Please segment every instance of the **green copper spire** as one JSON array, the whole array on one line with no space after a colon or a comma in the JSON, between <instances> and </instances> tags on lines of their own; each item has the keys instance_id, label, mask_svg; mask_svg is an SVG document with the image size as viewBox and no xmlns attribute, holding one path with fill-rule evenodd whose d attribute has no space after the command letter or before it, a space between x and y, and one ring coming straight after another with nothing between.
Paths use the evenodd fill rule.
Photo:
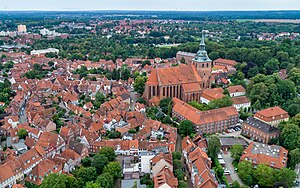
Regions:
<instances>
[{"instance_id":1,"label":"green copper spire","mask_svg":"<svg viewBox=\"0 0 300 188\"><path fill-rule=\"evenodd\" d=\"M207 53L207 51L205 49L206 45L205 42L204 38L205 40L205 33L209 32L206 30L202 30L202 38L199 46L199 50L195 56L193 60L193 61L198 62L211 62L211 61L208 56Z\"/></svg>"},{"instance_id":2,"label":"green copper spire","mask_svg":"<svg viewBox=\"0 0 300 188\"><path fill-rule=\"evenodd\" d=\"M205 43L204 38L205 40L205 32L207 31L203 30L202 31L202 37L200 45L200 49L201 51L205 51L205 45L206 47Z\"/></svg>"}]
</instances>

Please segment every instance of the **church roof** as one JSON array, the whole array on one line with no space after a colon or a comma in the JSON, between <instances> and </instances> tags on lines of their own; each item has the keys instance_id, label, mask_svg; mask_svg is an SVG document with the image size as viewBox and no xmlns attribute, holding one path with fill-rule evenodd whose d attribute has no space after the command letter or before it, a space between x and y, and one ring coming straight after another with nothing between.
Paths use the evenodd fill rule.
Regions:
<instances>
[{"instance_id":1,"label":"church roof","mask_svg":"<svg viewBox=\"0 0 300 188\"><path fill-rule=\"evenodd\" d=\"M198 83L203 81L197 72L196 69L193 65L180 65L180 66L164 68L156 68L152 70L147 82L147 84L172 85L181 84L194 83Z\"/></svg>"}]
</instances>

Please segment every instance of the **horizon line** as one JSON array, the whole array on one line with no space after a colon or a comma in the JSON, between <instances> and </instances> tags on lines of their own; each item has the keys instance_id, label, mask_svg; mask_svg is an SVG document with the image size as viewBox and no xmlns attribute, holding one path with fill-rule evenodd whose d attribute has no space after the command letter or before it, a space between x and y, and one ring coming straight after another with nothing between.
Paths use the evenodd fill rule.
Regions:
<instances>
[{"instance_id":1,"label":"horizon line","mask_svg":"<svg viewBox=\"0 0 300 188\"><path fill-rule=\"evenodd\" d=\"M176 11L177 12L213 12L230 11L234 12L241 11L245 12L260 11L300 11L300 9L215 9L203 10L183 9L184 10L176 9L167 9L163 10L157 9L75 9L71 8L73 9L0 9L0 12L5 12L18 11L22 12L29 11L42 11L44 12L49 11L53 11L60 12L67 11L71 12L78 11L84 11L88 12L95 11L130 11L134 12L139 11L143 11L147 12L148 11L159 12L163 11L168 12Z\"/></svg>"}]
</instances>

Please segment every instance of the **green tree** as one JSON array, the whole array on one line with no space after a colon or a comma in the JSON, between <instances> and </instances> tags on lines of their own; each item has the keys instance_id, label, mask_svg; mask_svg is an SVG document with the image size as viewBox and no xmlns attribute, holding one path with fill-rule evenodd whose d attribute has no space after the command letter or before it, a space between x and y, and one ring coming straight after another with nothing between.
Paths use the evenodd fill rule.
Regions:
<instances>
[{"instance_id":1,"label":"green tree","mask_svg":"<svg viewBox=\"0 0 300 188\"><path fill-rule=\"evenodd\" d=\"M95 182L87 182L85 188L100 188L102 187L98 184L100 183Z\"/></svg>"},{"instance_id":2,"label":"green tree","mask_svg":"<svg viewBox=\"0 0 300 188\"><path fill-rule=\"evenodd\" d=\"M294 182L297 177L297 175L295 171L287 168L283 168L279 170L274 170L275 176L274 174L275 180L276 182L282 185L285 185L287 187L292 187L294 186Z\"/></svg>"},{"instance_id":3,"label":"green tree","mask_svg":"<svg viewBox=\"0 0 300 188\"><path fill-rule=\"evenodd\" d=\"M253 177L254 173L254 171L253 167L251 163L247 161L243 161L238 164L238 175L244 183L248 186L252 185L254 181L252 177Z\"/></svg>"},{"instance_id":4,"label":"green tree","mask_svg":"<svg viewBox=\"0 0 300 188\"><path fill-rule=\"evenodd\" d=\"M208 150L208 155L212 158L217 158L218 155L220 151L221 147L220 139L218 137L214 136L213 136L209 138L208 143L207 152Z\"/></svg>"},{"instance_id":5,"label":"green tree","mask_svg":"<svg viewBox=\"0 0 300 188\"><path fill-rule=\"evenodd\" d=\"M289 157L290 155L289 159L289 163L288 163L291 168L295 168L296 165L300 163L300 150L299 148L295 148L297 149L294 149L289 152Z\"/></svg>"},{"instance_id":6,"label":"green tree","mask_svg":"<svg viewBox=\"0 0 300 188\"><path fill-rule=\"evenodd\" d=\"M162 110L165 114L170 115L172 110L172 99L170 98L165 98L161 100L160 99L160 103L159 105Z\"/></svg>"},{"instance_id":7,"label":"green tree","mask_svg":"<svg viewBox=\"0 0 300 188\"><path fill-rule=\"evenodd\" d=\"M178 188L189 188L189 187L188 183L182 180L181 180L179 181L178 182Z\"/></svg>"},{"instance_id":8,"label":"green tree","mask_svg":"<svg viewBox=\"0 0 300 188\"><path fill-rule=\"evenodd\" d=\"M243 148L244 149L242 145L240 144L234 144L231 148L230 147L231 157L238 161L240 158L243 152Z\"/></svg>"},{"instance_id":9,"label":"green tree","mask_svg":"<svg viewBox=\"0 0 300 188\"><path fill-rule=\"evenodd\" d=\"M274 72L279 70L279 64L280 64L278 60L274 58L266 62L265 67L267 70L269 74L275 73Z\"/></svg>"},{"instance_id":10,"label":"green tree","mask_svg":"<svg viewBox=\"0 0 300 188\"><path fill-rule=\"evenodd\" d=\"M106 173L108 173L112 175L114 179L120 177L121 177L122 168L120 164L117 162L111 162L109 163L105 166L104 171Z\"/></svg>"},{"instance_id":11,"label":"green tree","mask_svg":"<svg viewBox=\"0 0 300 188\"><path fill-rule=\"evenodd\" d=\"M133 75L134 80L135 79L139 76L140 76L140 73L137 71L135 71Z\"/></svg>"},{"instance_id":12,"label":"green tree","mask_svg":"<svg viewBox=\"0 0 300 188\"><path fill-rule=\"evenodd\" d=\"M96 168L97 172L97 174L101 174L105 166L109 163L108 159L105 155L101 154L97 154L93 157L92 161L91 166Z\"/></svg>"},{"instance_id":13,"label":"green tree","mask_svg":"<svg viewBox=\"0 0 300 188\"><path fill-rule=\"evenodd\" d=\"M21 127L17 133L17 136L21 139L25 139L26 137L27 135L28 137L28 133L26 129L22 128Z\"/></svg>"},{"instance_id":14,"label":"green tree","mask_svg":"<svg viewBox=\"0 0 300 188\"><path fill-rule=\"evenodd\" d=\"M144 66L147 65L151 66L151 64L150 60L144 60L142 63L142 67L146 67Z\"/></svg>"},{"instance_id":15,"label":"green tree","mask_svg":"<svg viewBox=\"0 0 300 188\"><path fill-rule=\"evenodd\" d=\"M87 158L82 159L81 163L83 166L84 167L90 167L92 162L91 158L89 157L85 157Z\"/></svg>"},{"instance_id":16,"label":"green tree","mask_svg":"<svg viewBox=\"0 0 300 188\"><path fill-rule=\"evenodd\" d=\"M87 182L91 182L95 180L96 180L97 176L97 172L95 167L81 167L77 169L76 169L73 173L75 177L78 181L79 184L82 188Z\"/></svg>"},{"instance_id":17,"label":"green tree","mask_svg":"<svg viewBox=\"0 0 300 188\"><path fill-rule=\"evenodd\" d=\"M95 96L96 101L100 102L101 104L104 103L105 99L105 97L103 93L97 92Z\"/></svg>"},{"instance_id":18,"label":"green tree","mask_svg":"<svg viewBox=\"0 0 300 188\"><path fill-rule=\"evenodd\" d=\"M231 100L229 96L224 96L223 98L214 100L209 102L208 107L210 109L214 109L219 108L228 107L233 105L233 101Z\"/></svg>"},{"instance_id":19,"label":"green tree","mask_svg":"<svg viewBox=\"0 0 300 188\"><path fill-rule=\"evenodd\" d=\"M143 76L137 76L133 84L134 90L135 91L140 94L142 95L145 89L145 84L147 80L147 77Z\"/></svg>"},{"instance_id":20,"label":"green tree","mask_svg":"<svg viewBox=\"0 0 300 188\"><path fill-rule=\"evenodd\" d=\"M300 135L300 130L299 126L293 124L289 124L289 123L285 125L280 136L280 138L281 142L286 149L291 150L298 148L300 148L300 141L299 143Z\"/></svg>"},{"instance_id":21,"label":"green tree","mask_svg":"<svg viewBox=\"0 0 300 188\"><path fill-rule=\"evenodd\" d=\"M254 176L257 181L258 185L262 186L263 187L271 187L274 183L274 176L273 169L270 167L264 164L259 164L254 172Z\"/></svg>"},{"instance_id":22,"label":"green tree","mask_svg":"<svg viewBox=\"0 0 300 188\"><path fill-rule=\"evenodd\" d=\"M192 122L188 120L183 120L183 122L182 120L178 126L177 125L178 131L178 133L181 135L185 136L189 136L195 133L194 127Z\"/></svg>"},{"instance_id":23,"label":"green tree","mask_svg":"<svg viewBox=\"0 0 300 188\"><path fill-rule=\"evenodd\" d=\"M56 174L52 173L45 177L45 180L44 178L43 182L40 187L43 188L50 188L48 187L55 188L66 188L70 187L79 188L77 181L74 177L70 177L64 174Z\"/></svg>"},{"instance_id":24,"label":"green tree","mask_svg":"<svg viewBox=\"0 0 300 188\"><path fill-rule=\"evenodd\" d=\"M135 181L133 186L131 187L134 188L138 188L137 185L137 181Z\"/></svg>"},{"instance_id":25,"label":"green tree","mask_svg":"<svg viewBox=\"0 0 300 188\"><path fill-rule=\"evenodd\" d=\"M112 188L114 183L114 181L113 176L109 173L104 173L99 176L98 177L96 181L101 187L106 188Z\"/></svg>"},{"instance_id":26,"label":"green tree","mask_svg":"<svg viewBox=\"0 0 300 188\"><path fill-rule=\"evenodd\" d=\"M240 184L235 180L236 181L233 181L230 187L231 188L241 188Z\"/></svg>"},{"instance_id":27,"label":"green tree","mask_svg":"<svg viewBox=\"0 0 300 188\"><path fill-rule=\"evenodd\" d=\"M111 162L115 160L117 156L116 155L114 149L111 147L102 147L99 152L100 155L102 155L106 156L109 161Z\"/></svg>"},{"instance_id":28,"label":"green tree","mask_svg":"<svg viewBox=\"0 0 300 188\"><path fill-rule=\"evenodd\" d=\"M173 152L172 151L172 156L173 160L177 160L175 159L180 160L181 160L181 156L182 156L180 152L175 152L177 151Z\"/></svg>"},{"instance_id":29,"label":"green tree","mask_svg":"<svg viewBox=\"0 0 300 188\"><path fill-rule=\"evenodd\" d=\"M128 65L123 64L125 65L122 65L121 72L121 79L124 80L128 80L130 77L131 73L127 66Z\"/></svg>"},{"instance_id":30,"label":"green tree","mask_svg":"<svg viewBox=\"0 0 300 188\"><path fill-rule=\"evenodd\" d=\"M178 169L174 170L174 176L179 180L183 180L184 176L184 174L181 169Z\"/></svg>"},{"instance_id":31,"label":"green tree","mask_svg":"<svg viewBox=\"0 0 300 188\"><path fill-rule=\"evenodd\" d=\"M173 159L173 168L176 169L180 169L181 171L182 167L182 164L180 160L175 159L174 161Z\"/></svg>"}]
</instances>

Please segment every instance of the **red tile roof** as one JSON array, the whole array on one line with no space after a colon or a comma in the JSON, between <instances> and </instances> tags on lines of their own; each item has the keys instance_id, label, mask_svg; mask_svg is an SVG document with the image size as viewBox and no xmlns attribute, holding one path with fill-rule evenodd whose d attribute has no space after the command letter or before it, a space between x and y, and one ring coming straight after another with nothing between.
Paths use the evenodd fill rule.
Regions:
<instances>
[{"instance_id":1,"label":"red tile roof","mask_svg":"<svg viewBox=\"0 0 300 188\"><path fill-rule=\"evenodd\" d=\"M289 117L288 113L281 108L277 106L269 108L260 111L255 114L254 117L258 119L262 120L266 122L270 122L276 120L284 119Z\"/></svg>"},{"instance_id":2,"label":"red tile roof","mask_svg":"<svg viewBox=\"0 0 300 188\"><path fill-rule=\"evenodd\" d=\"M195 67L191 65L179 65L181 66L174 67L162 68L158 68L152 69L152 70L147 82L148 85L158 84L163 85L177 84L194 83L198 83L203 81L197 72Z\"/></svg>"},{"instance_id":3,"label":"red tile roof","mask_svg":"<svg viewBox=\"0 0 300 188\"><path fill-rule=\"evenodd\" d=\"M224 59L220 58L216 60L215 59L214 64L218 63L225 64L230 66L234 66L238 63L236 61L232 60Z\"/></svg>"},{"instance_id":4,"label":"red tile roof","mask_svg":"<svg viewBox=\"0 0 300 188\"><path fill-rule=\"evenodd\" d=\"M245 88L244 87L240 85L235 85L237 86L229 86L227 89L231 95L231 93L241 92L245 92Z\"/></svg>"},{"instance_id":5,"label":"red tile roof","mask_svg":"<svg viewBox=\"0 0 300 188\"><path fill-rule=\"evenodd\" d=\"M177 178L175 178L173 173L168 167L164 167L154 178L154 186L155 188L166 187L163 185L167 184L170 188L177 188L178 184L178 182Z\"/></svg>"},{"instance_id":6,"label":"red tile roof","mask_svg":"<svg viewBox=\"0 0 300 188\"><path fill-rule=\"evenodd\" d=\"M220 91L220 88L215 88L213 89L204 89L201 96L202 97L209 100L209 101L223 98L224 96L222 88Z\"/></svg>"}]
</instances>

